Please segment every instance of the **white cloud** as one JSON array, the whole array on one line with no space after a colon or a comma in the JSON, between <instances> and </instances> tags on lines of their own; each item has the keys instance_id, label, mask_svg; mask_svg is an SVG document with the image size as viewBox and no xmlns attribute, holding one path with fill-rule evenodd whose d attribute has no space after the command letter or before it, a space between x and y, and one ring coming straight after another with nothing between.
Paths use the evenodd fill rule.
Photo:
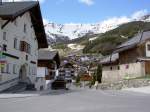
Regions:
<instances>
[{"instance_id":1,"label":"white cloud","mask_svg":"<svg viewBox=\"0 0 150 112\"><path fill-rule=\"evenodd\" d=\"M106 26L111 27L112 26L121 24L126 23L132 20L129 19L131 18L129 18L125 16L121 17L116 17L110 18L99 23L103 26Z\"/></svg>"},{"instance_id":2,"label":"white cloud","mask_svg":"<svg viewBox=\"0 0 150 112\"><path fill-rule=\"evenodd\" d=\"M141 18L143 16L148 14L148 12L145 8L144 10L141 10L134 13L131 17L131 19L136 19L136 20Z\"/></svg>"},{"instance_id":3,"label":"white cloud","mask_svg":"<svg viewBox=\"0 0 150 112\"><path fill-rule=\"evenodd\" d=\"M130 16L126 16L116 17L111 17L105 20L98 22L98 24L100 24L102 26L106 26L110 27L116 25L118 25L129 22L133 21L137 20L136 21L140 20L143 16L148 14L148 12L145 8L144 10L140 10L134 13ZM52 22L47 19L43 19L44 24L45 24ZM71 22L73 23L68 23L64 24L67 25L70 24L68 25L82 24L80 23L75 23ZM93 23L88 23L91 24L95 24Z\"/></svg>"},{"instance_id":4,"label":"white cloud","mask_svg":"<svg viewBox=\"0 0 150 112\"><path fill-rule=\"evenodd\" d=\"M136 21L140 20L143 16L148 14L148 12L145 8L144 10L141 10L134 13L130 16L115 17L112 17L103 21L99 22L99 23L103 29L104 31L104 32L117 27L119 25L133 21L135 21L136 19Z\"/></svg>"},{"instance_id":5,"label":"white cloud","mask_svg":"<svg viewBox=\"0 0 150 112\"><path fill-rule=\"evenodd\" d=\"M94 0L80 0L78 1L87 5L89 5L89 6L94 4Z\"/></svg>"}]
</instances>

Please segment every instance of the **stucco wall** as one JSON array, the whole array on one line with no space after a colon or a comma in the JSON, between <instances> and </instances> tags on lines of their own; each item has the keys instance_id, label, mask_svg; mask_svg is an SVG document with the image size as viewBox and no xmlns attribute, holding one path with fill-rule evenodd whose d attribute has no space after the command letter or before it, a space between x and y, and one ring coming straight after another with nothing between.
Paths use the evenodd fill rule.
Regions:
<instances>
[{"instance_id":1,"label":"stucco wall","mask_svg":"<svg viewBox=\"0 0 150 112\"><path fill-rule=\"evenodd\" d=\"M139 77L145 75L145 66L144 62L138 62L136 63L125 64L119 65L107 66L103 66L102 73L102 82L113 82L122 80L128 77L132 78ZM112 69L109 68L113 67L112 68Z\"/></svg>"},{"instance_id":2,"label":"stucco wall","mask_svg":"<svg viewBox=\"0 0 150 112\"><path fill-rule=\"evenodd\" d=\"M119 79L119 72L117 64L116 66L103 66L102 71L102 82L112 82L120 80ZM112 71L111 69L112 67Z\"/></svg>"},{"instance_id":3,"label":"stucco wall","mask_svg":"<svg viewBox=\"0 0 150 112\"><path fill-rule=\"evenodd\" d=\"M6 21L0 19L0 45L6 44L7 45L7 49L6 53L19 57L19 59L15 59L10 57L6 57L7 63L11 64L10 65L10 73L0 73L1 76L2 74L2 77L0 81L0 83L6 82L8 80L13 79L19 77L19 73L21 66L25 64L26 65L27 75L30 79L32 83L35 83L37 71L37 65L38 49L38 45L34 30L32 26L31 17L30 19L30 15L28 12L23 15L18 17L16 20L16 25L14 24L14 20L13 22L9 22L4 28L5 29L1 29L1 27ZM31 54L30 54L23 52L20 51L20 41L24 41L31 45ZM18 39L17 40L17 49L14 48L14 38ZM16 73L13 73L13 65L16 64ZM6 40L3 40L3 32L6 32ZM24 29L24 24L26 24L26 27L27 31L25 34ZM35 64L31 63L31 61L33 61L37 63ZM28 55L28 60L26 60L26 55Z\"/></svg>"},{"instance_id":4,"label":"stucco wall","mask_svg":"<svg viewBox=\"0 0 150 112\"><path fill-rule=\"evenodd\" d=\"M121 79L127 77L136 78L134 77L139 77L143 75L145 75L145 66L144 62L139 62L135 63L127 64L120 65L120 71L119 69Z\"/></svg>"}]
</instances>

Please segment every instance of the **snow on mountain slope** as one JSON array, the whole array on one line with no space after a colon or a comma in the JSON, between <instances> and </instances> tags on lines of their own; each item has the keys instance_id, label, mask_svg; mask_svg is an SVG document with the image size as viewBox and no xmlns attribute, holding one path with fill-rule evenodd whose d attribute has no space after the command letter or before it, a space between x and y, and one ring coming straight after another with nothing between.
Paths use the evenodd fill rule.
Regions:
<instances>
[{"instance_id":1,"label":"snow on mountain slope","mask_svg":"<svg viewBox=\"0 0 150 112\"><path fill-rule=\"evenodd\" d=\"M117 27L119 25L117 24L110 26L112 25L106 25L108 24L103 25L99 23L95 24L67 24L61 25L63 24L48 23L50 24L45 25L46 31L47 34L51 35L50 37L53 37L51 38L55 39L55 36L53 36L50 34L53 34L62 35L67 37L71 39L75 39L76 38L81 37L88 33L91 34L103 33L107 31Z\"/></svg>"},{"instance_id":2,"label":"snow on mountain slope","mask_svg":"<svg viewBox=\"0 0 150 112\"><path fill-rule=\"evenodd\" d=\"M84 45L72 44L68 44L68 48L71 48L73 50L82 50L85 46Z\"/></svg>"},{"instance_id":3,"label":"snow on mountain slope","mask_svg":"<svg viewBox=\"0 0 150 112\"><path fill-rule=\"evenodd\" d=\"M51 41L53 40L53 42L62 41L66 41L77 38L81 37L87 34L94 34L105 33L107 31L117 28L119 25L133 21L141 21L150 22L150 15L145 15L143 16L130 19L132 18L123 17L117 18L112 18L98 23L92 24L72 24L74 23L68 24L60 24L52 23L52 22L45 25L45 30L48 36L48 40Z\"/></svg>"}]
</instances>

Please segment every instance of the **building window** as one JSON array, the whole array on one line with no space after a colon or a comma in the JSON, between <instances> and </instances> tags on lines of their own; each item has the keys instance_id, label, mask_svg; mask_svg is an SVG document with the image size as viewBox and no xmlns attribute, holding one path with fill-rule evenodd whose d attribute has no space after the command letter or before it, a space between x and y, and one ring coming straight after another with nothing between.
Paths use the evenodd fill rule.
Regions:
<instances>
[{"instance_id":1,"label":"building window","mask_svg":"<svg viewBox=\"0 0 150 112\"><path fill-rule=\"evenodd\" d=\"M28 32L27 31L27 26L28 25L24 24L24 33Z\"/></svg>"},{"instance_id":2,"label":"building window","mask_svg":"<svg viewBox=\"0 0 150 112\"><path fill-rule=\"evenodd\" d=\"M111 65L110 70L112 70L112 66Z\"/></svg>"},{"instance_id":3,"label":"building window","mask_svg":"<svg viewBox=\"0 0 150 112\"><path fill-rule=\"evenodd\" d=\"M14 48L17 49L17 40L18 39L14 38Z\"/></svg>"},{"instance_id":4,"label":"building window","mask_svg":"<svg viewBox=\"0 0 150 112\"><path fill-rule=\"evenodd\" d=\"M32 75L36 75L36 68L34 66L32 69Z\"/></svg>"},{"instance_id":5,"label":"building window","mask_svg":"<svg viewBox=\"0 0 150 112\"><path fill-rule=\"evenodd\" d=\"M25 42L24 41L20 41L20 49L21 51L25 51Z\"/></svg>"},{"instance_id":6,"label":"building window","mask_svg":"<svg viewBox=\"0 0 150 112\"><path fill-rule=\"evenodd\" d=\"M118 66L118 70L120 70L120 66Z\"/></svg>"},{"instance_id":7,"label":"building window","mask_svg":"<svg viewBox=\"0 0 150 112\"><path fill-rule=\"evenodd\" d=\"M1 64L1 73L5 73L6 71L6 65L5 64Z\"/></svg>"},{"instance_id":8,"label":"building window","mask_svg":"<svg viewBox=\"0 0 150 112\"><path fill-rule=\"evenodd\" d=\"M150 44L147 45L147 50L150 51Z\"/></svg>"},{"instance_id":9,"label":"building window","mask_svg":"<svg viewBox=\"0 0 150 112\"><path fill-rule=\"evenodd\" d=\"M31 54L31 45L24 41L21 41L20 44L20 50L27 53Z\"/></svg>"},{"instance_id":10,"label":"building window","mask_svg":"<svg viewBox=\"0 0 150 112\"><path fill-rule=\"evenodd\" d=\"M26 55L26 59L28 62L28 55Z\"/></svg>"},{"instance_id":11,"label":"building window","mask_svg":"<svg viewBox=\"0 0 150 112\"><path fill-rule=\"evenodd\" d=\"M6 36L6 32L3 32L3 40L7 40Z\"/></svg>"},{"instance_id":12,"label":"building window","mask_svg":"<svg viewBox=\"0 0 150 112\"><path fill-rule=\"evenodd\" d=\"M16 64L13 64L13 73L16 74Z\"/></svg>"},{"instance_id":13,"label":"building window","mask_svg":"<svg viewBox=\"0 0 150 112\"><path fill-rule=\"evenodd\" d=\"M10 70L10 64L7 64L6 67L6 73L10 73L9 68Z\"/></svg>"},{"instance_id":14,"label":"building window","mask_svg":"<svg viewBox=\"0 0 150 112\"><path fill-rule=\"evenodd\" d=\"M31 47L29 43L27 46L27 53L31 54Z\"/></svg>"},{"instance_id":15,"label":"building window","mask_svg":"<svg viewBox=\"0 0 150 112\"><path fill-rule=\"evenodd\" d=\"M31 75L31 69L29 65L29 75Z\"/></svg>"}]
</instances>

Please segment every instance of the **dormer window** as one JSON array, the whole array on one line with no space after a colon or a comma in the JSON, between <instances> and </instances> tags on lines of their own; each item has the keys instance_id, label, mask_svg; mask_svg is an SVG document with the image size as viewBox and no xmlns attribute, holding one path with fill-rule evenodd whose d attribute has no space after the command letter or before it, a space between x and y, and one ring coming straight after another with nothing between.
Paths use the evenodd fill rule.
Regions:
<instances>
[{"instance_id":1,"label":"dormer window","mask_svg":"<svg viewBox=\"0 0 150 112\"><path fill-rule=\"evenodd\" d=\"M27 26L28 25L24 24L24 33L28 32L27 31Z\"/></svg>"}]
</instances>

